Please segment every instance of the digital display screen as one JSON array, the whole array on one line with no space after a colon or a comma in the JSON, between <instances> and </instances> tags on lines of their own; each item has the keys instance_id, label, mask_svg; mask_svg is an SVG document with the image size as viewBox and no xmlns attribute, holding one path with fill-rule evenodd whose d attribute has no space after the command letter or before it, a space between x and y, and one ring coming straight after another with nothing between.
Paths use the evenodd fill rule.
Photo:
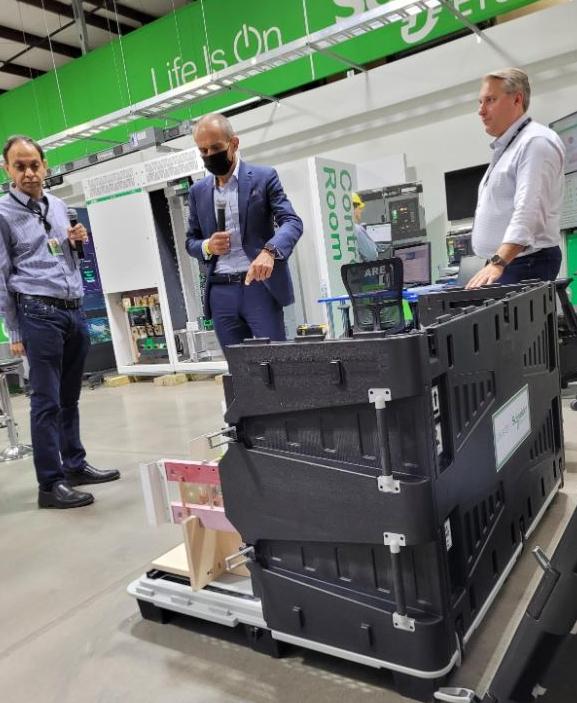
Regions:
<instances>
[{"instance_id":1,"label":"digital display screen","mask_svg":"<svg viewBox=\"0 0 577 703\"><path fill-rule=\"evenodd\" d=\"M374 243L379 243L390 242L392 238L391 225L389 224L366 225L365 229L368 235Z\"/></svg>"},{"instance_id":2,"label":"digital display screen","mask_svg":"<svg viewBox=\"0 0 577 703\"><path fill-rule=\"evenodd\" d=\"M430 244L427 242L410 246L400 247L394 249L394 256L400 258L403 263L403 284L406 285L420 284L427 285L431 283L431 267Z\"/></svg>"},{"instance_id":3,"label":"digital display screen","mask_svg":"<svg viewBox=\"0 0 577 703\"><path fill-rule=\"evenodd\" d=\"M96 317L92 318L88 318L87 321L88 328L91 344L99 344L111 341L111 335L109 322L107 317Z\"/></svg>"}]
</instances>

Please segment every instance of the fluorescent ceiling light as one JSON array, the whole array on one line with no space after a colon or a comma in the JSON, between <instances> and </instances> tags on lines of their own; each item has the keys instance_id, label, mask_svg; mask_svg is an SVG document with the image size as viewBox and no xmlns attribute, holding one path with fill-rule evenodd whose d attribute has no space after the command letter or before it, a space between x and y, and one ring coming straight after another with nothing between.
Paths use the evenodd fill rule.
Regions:
<instances>
[{"instance_id":1,"label":"fluorescent ceiling light","mask_svg":"<svg viewBox=\"0 0 577 703\"><path fill-rule=\"evenodd\" d=\"M418 14L426 9L441 6L440 0L390 0L384 4L319 31L288 43L250 59L231 66L140 102L133 106L68 129L39 141L42 146L48 148L63 144L65 138L67 143L132 121L141 117L152 116L169 111L177 105L191 104L203 100L206 96L230 89L237 83L265 72L289 64L298 59L323 50L387 25ZM350 65L349 61L333 52L332 57Z\"/></svg>"}]
</instances>

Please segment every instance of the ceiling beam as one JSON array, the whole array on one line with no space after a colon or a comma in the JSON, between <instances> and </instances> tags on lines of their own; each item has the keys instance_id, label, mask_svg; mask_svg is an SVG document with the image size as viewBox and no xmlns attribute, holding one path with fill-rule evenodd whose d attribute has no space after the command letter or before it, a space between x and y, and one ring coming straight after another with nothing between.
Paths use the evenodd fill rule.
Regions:
<instances>
[{"instance_id":1,"label":"ceiling beam","mask_svg":"<svg viewBox=\"0 0 577 703\"><path fill-rule=\"evenodd\" d=\"M114 12L118 15L138 22L143 25L147 24L157 19L157 17L142 11L130 7L118 2L114 2L111 0L83 0L84 3L92 5L100 9L104 9L110 12Z\"/></svg>"},{"instance_id":2,"label":"ceiling beam","mask_svg":"<svg viewBox=\"0 0 577 703\"><path fill-rule=\"evenodd\" d=\"M40 48L72 58L79 58L82 54L80 49L71 45L67 44L27 32L4 26L0 26L0 38L11 41L25 44L32 48Z\"/></svg>"},{"instance_id":3,"label":"ceiling beam","mask_svg":"<svg viewBox=\"0 0 577 703\"><path fill-rule=\"evenodd\" d=\"M74 19L74 12L72 6L56 0L19 0L21 3L65 17ZM101 29L115 33L127 34L136 28L123 23L113 22L106 17L99 16L89 11L85 15L86 24Z\"/></svg>"},{"instance_id":4,"label":"ceiling beam","mask_svg":"<svg viewBox=\"0 0 577 703\"><path fill-rule=\"evenodd\" d=\"M85 55L89 50L89 42L84 10L82 4L82 0L71 0L75 19L75 23L79 38L82 54Z\"/></svg>"},{"instance_id":5,"label":"ceiling beam","mask_svg":"<svg viewBox=\"0 0 577 703\"><path fill-rule=\"evenodd\" d=\"M8 61L0 65L0 72L30 79L33 79L45 74L46 71L17 64Z\"/></svg>"}]
</instances>

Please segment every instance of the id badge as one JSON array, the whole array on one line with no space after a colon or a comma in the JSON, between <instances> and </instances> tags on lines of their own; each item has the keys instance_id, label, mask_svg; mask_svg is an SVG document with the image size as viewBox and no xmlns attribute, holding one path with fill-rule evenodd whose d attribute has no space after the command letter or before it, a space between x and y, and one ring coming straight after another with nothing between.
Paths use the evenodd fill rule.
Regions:
<instances>
[{"instance_id":1,"label":"id badge","mask_svg":"<svg viewBox=\"0 0 577 703\"><path fill-rule=\"evenodd\" d=\"M49 252L54 256L63 256L64 254L63 250L59 241L55 238L51 238L47 240Z\"/></svg>"}]
</instances>

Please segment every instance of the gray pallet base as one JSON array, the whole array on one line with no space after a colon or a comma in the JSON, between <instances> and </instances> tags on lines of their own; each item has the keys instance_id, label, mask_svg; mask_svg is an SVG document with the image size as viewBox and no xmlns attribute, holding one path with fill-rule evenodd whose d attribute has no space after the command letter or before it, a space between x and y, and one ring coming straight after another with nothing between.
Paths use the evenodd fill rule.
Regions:
<instances>
[{"instance_id":1,"label":"gray pallet base","mask_svg":"<svg viewBox=\"0 0 577 703\"><path fill-rule=\"evenodd\" d=\"M269 631L262 614L261 601L252 594L250 578L226 575L211 583L210 587L194 592L190 586L162 579L152 579L144 575L129 584L127 592L138 600L147 602L161 609L231 627L239 625L247 625ZM348 651L310 640L271 630L272 639L344 659L377 669L385 669L422 679L434 679L441 678L450 672L460 661L460 652L457 646L448 664L441 670L432 672L418 670Z\"/></svg>"}]
</instances>

